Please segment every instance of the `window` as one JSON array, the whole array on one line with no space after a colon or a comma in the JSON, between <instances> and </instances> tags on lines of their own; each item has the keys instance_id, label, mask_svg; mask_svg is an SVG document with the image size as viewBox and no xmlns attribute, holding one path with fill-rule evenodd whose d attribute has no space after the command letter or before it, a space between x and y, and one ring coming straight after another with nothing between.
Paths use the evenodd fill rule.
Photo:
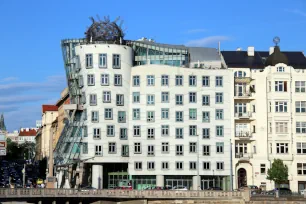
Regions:
<instances>
[{"instance_id":1,"label":"window","mask_svg":"<svg viewBox=\"0 0 306 204\"><path fill-rule=\"evenodd\" d=\"M260 170L261 174L266 174L266 165L264 164L260 164Z\"/></svg>"},{"instance_id":2,"label":"window","mask_svg":"<svg viewBox=\"0 0 306 204\"><path fill-rule=\"evenodd\" d=\"M306 163L297 163L297 174L300 175L306 175Z\"/></svg>"},{"instance_id":3,"label":"window","mask_svg":"<svg viewBox=\"0 0 306 204\"><path fill-rule=\"evenodd\" d=\"M107 129L106 127L107 131L107 136L114 136L115 134L114 125L107 125Z\"/></svg>"},{"instance_id":4,"label":"window","mask_svg":"<svg viewBox=\"0 0 306 204\"><path fill-rule=\"evenodd\" d=\"M181 75L176 75L175 84L177 86L183 86L183 76Z\"/></svg>"},{"instance_id":5,"label":"window","mask_svg":"<svg viewBox=\"0 0 306 204\"><path fill-rule=\"evenodd\" d=\"M87 77L87 85L90 86L94 86L95 84L95 79L94 74L88 74Z\"/></svg>"},{"instance_id":6,"label":"window","mask_svg":"<svg viewBox=\"0 0 306 204\"><path fill-rule=\"evenodd\" d=\"M121 65L120 56L119 54L113 54L113 68L117 68L116 69L120 68Z\"/></svg>"},{"instance_id":7,"label":"window","mask_svg":"<svg viewBox=\"0 0 306 204\"><path fill-rule=\"evenodd\" d=\"M155 80L154 75L148 75L147 78L147 86L154 86L155 82Z\"/></svg>"},{"instance_id":8,"label":"window","mask_svg":"<svg viewBox=\"0 0 306 204\"><path fill-rule=\"evenodd\" d=\"M106 68L107 66L107 54L103 53L104 54L99 54L99 67L102 68Z\"/></svg>"},{"instance_id":9,"label":"window","mask_svg":"<svg viewBox=\"0 0 306 204\"><path fill-rule=\"evenodd\" d=\"M271 81L269 81L268 84L268 89L270 93L272 89Z\"/></svg>"},{"instance_id":10,"label":"window","mask_svg":"<svg viewBox=\"0 0 306 204\"><path fill-rule=\"evenodd\" d=\"M176 105L183 105L183 95L175 95L176 101Z\"/></svg>"},{"instance_id":11,"label":"window","mask_svg":"<svg viewBox=\"0 0 306 204\"><path fill-rule=\"evenodd\" d=\"M295 81L295 92L300 93L305 93L306 87L306 81Z\"/></svg>"},{"instance_id":12,"label":"window","mask_svg":"<svg viewBox=\"0 0 306 204\"><path fill-rule=\"evenodd\" d=\"M141 136L141 130L139 125L135 126L133 126L133 135L135 136L139 136L137 137Z\"/></svg>"},{"instance_id":13,"label":"window","mask_svg":"<svg viewBox=\"0 0 306 204\"><path fill-rule=\"evenodd\" d=\"M224 153L224 143L222 142L217 142L216 145L216 153Z\"/></svg>"},{"instance_id":14,"label":"window","mask_svg":"<svg viewBox=\"0 0 306 204\"><path fill-rule=\"evenodd\" d=\"M103 103L110 103L111 101L111 92L109 91L103 91Z\"/></svg>"},{"instance_id":15,"label":"window","mask_svg":"<svg viewBox=\"0 0 306 204\"><path fill-rule=\"evenodd\" d=\"M155 112L153 111L148 111L147 114L147 122L154 122L155 120Z\"/></svg>"},{"instance_id":16,"label":"window","mask_svg":"<svg viewBox=\"0 0 306 204\"><path fill-rule=\"evenodd\" d=\"M116 143L114 142L109 142L108 147L108 153L111 154L115 154L116 152Z\"/></svg>"},{"instance_id":17,"label":"window","mask_svg":"<svg viewBox=\"0 0 306 204\"><path fill-rule=\"evenodd\" d=\"M119 106L123 106L124 104L124 95L122 94L117 94L116 97L116 105Z\"/></svg>"},{"instance_id":18,"label":"window","mask_svg":"<svg viewBox=\"0 0 306 204\"><path fill-rule=\"evenodd\" d=\"M183 111L176 111L176 122L183 122Z\"/></svg>"},{"instance_id":19,"label":"window","mask_svg":"<svg viewBox=\"0 0 306 204\"><path fill-rule=\"evenodd\" d=\"M124 111L118 111L118 123L126 123L126 112Z\"/></svg>"},{"instance_id":20,"label":"window","mask_svg":"<svg viewBox=\"0 0 306 204\"><path fill-rule=\"evenodd\" d=\"M190 142L189 145L189 152L192 153L196 153L197 151L197 143L195 142Z\"/></svg>"},{"instance_id":21,"label":"window","mask_svg":"<svg viewBox=\"0 0 306 204\"><path fill-rule=\"evenodd\" d=\"M216 126L216 136L220 136L223 137L224 129L224 127L222 126Z\"/></svg>"},{"instance_id":22,"label":"window","mask_svg":"<svg viewBox=\"0 0 306 204\"><path fill-rule=\"evenodd\" d=\"M155 152L154 154L154 145L148 145L148 156L154 156Z\"/></svg>"},{"instance_id":23,"label":"window","mask_svg":"<svg viewBox=\"0 0 306 204\"><path fill-rule=\"evenodd\" d=\"M84 85L83 76L79 75L78 80L79 89L80 87L81 89Z\"/></svg>"},{"instance_id":24,"label":"window","mask_svg":"<svg viewBox=\"0 0 306 204\"><path fill-rule=\"evenodd\" d=\"M272 123L272 122L269 122L269 133L272 133L272 128L273 130Z\"/></svg>"},{"instance_id":25,"label":"window","mask_svg":"<svg viewBox=\"0 0 306 204\"><path fill-rule=\"evenodd\" d=\"M161 95L161 102L164 103L169 103L169 92L162 92Z\"/></svg>"},{"instance_id":26,"label":"window","mask_svg":"<svg viewBox=\"0 0 306 204\"><path fill-rule=\"evenodd\" d=\"M100 139L100 131L101 133L100 128L93 128L93 138L96 139Z\"/></svg>"},{"instance_id":27,"label":"window","mask_svg":"<svg viewBox=\"0 0 306 204\"><path fill-rule=\"evenodd\" d=\"M288 154L288 143L276 143L276 153L279 154Z\"/></svg>"},{"instance_id":28,"label":"window","mask_svg":"<svg viewBox=\"0 0 306 204\"><path fill-rule=\"evenodd\" d=\"M287 81L275 81L275 91L278 92L287 92Z\"/></svg>"},{"instance_id":29,"label":"window","mask_svg":"<svg viewBox=\"0 0 306 204\"><path fill-rule=\"evenodd\" d=\"M140 109L133 109L133 120L140 120Z\"/></svg>"},{"instance_id":30,"label":"window","mask_svg":"<svg viewBox=\"0 0 306 204\"><path fill-rule=\"evenodd\" d=\"M147 104L150 105L154 105L155 103L155 95L147 95Z\"/></svg>"},{"instance_id":31,"label":"window","mask_svg":"<svg viewBox=\"0 0 306 204\"><path fill-rule=\"evenodd\" d=\"M140 92L133 92L132 96L133 94L133 103L140 103Z\"/></svg>"},{"instance_id":32,"label":"window","mask_svg":"<svg viewBox=\"0 0 306 204\"><path fill-rule=\"evenodd\" d=\"M165 170L169 169L169 162L162 162L162 169Z\"/></svg>"},{"instance_id":33,"label":"window","mask_svg":"<svg viewBox=\"0 0 306 204\"><path fill-rule=\"evenodd\" d=\"M297 154L306 154L306 143L298 142L296 143L297 149Z\"/></svg>"},{"instance_id":34,"label":"window","mask_svg":"<svg viewBox=\"0 0 306 204\"><path fill-rule=\"evenodd\" d=\"M122 156L125 157L129 156L129 146L127 145L122 145Z\"/></svg>"},{"instance_id":35,"label":"window","mask_svg":"<svg viewBox=\"0 0 306 204\"><path fill-rule=\"evenodd\" d=\"M234 76L239 78L246 77L246 72L242 71L236 71L234 74Z\"/></svg>"},{"instance_id":36,"label":"window","mask_svg":"<svg viewBox=\"0 0 306 204\"><path fill-rule=\"evenodd\" d=\"M122 86L122 75L120 74L115 74L114 77L114 86Z\"/></svg>"},{"instance_id":37,"label":"window","mask_svg":"<svg viewBox=\"0 0 306 204\"><path fill-rule=\"evenodd\" d=\"M189 135L192 136L197 136L197 126L195 125L190 125L189 128Z\"/></svg>"},{"instance_id":38,"label":"window","mask_svg":"<svg viewBox=\"0 0 306 204\"><path fill-rule=\"evenodd\" d=\"M210 154L210 146L208 145L203 145L203 156L209 156Z\"/></svg>"},{"instance_id":39,"label":"window","mask_svg":"<svg viewBox=\"0 0 306 204\"><path fill-rule=\"evenodd\" d=\"M197 85L196 76L189 76L189 86L196 86Z\"/></svg>"},{"instance_id":40,"label":"window","mask_svg":"<svg viewBox=\"0 0 306 204\"><path fill-rule=\"evenodd\" d=\"M88 143L87 142L83 142L82 148L83 152L83 154L88 154Z\"/></svg>"},{"instance_id":41,"label":"window","mask_svg":"<svg viewBox=\"0 0 306 204\"><path fill-rule=\"evenodd\" d=\"M216 120L223 120L224 118L224 116L223 109L216 109Z\"/></svg>"},{"instance_id":42,"label":"window","mask_svg":"<svg viewBox=\"0 0 306 204\"><path fill-rule=\"evenodd\" d=\"M141 154L141 143L134 143L134 153L137 154Z\"/></svg>"},{"instance_id":43,"label":"window","mask_svg":"<svg viewBox=\"0 0 306 204\"><path fill-rule=\"evenodd\" d=\"M155 129L153 128L148 128L147 131L147 138L150 139L154 139L155 135Z\"/></svg>"},{"instance_id":44,"label":"window","mask_svg":"<svg viewBox=\"0 0 306 204\"><path fill-rule=\"evenodd\" d=\"M178 155L179 156L184 154L183 149L183 145L176 145L176 155Z\"/></svg>"},{"instance_id":45,"label":"window","mask_svg":"<svg viewBox=\"0 0 306 204\"><path fill-rule=\"evenodd\" d=\"M216 93L216 98L215 101L216 99L215 103L223 103L223 93Z\"/></svg>"},{"instance_id":46,"label":"window","mask_svg":"<svg viewBox=\"0 0 306 204\"><path fill-rule=\"evenodd\" d=\"M95 94L90 94L89 97L90 95L89 99L90 97L90 106L96 106L97 104L97 95Z\"/></svg>"},{"instance_id":47,"label":"window","mask_svg":"<svg viewBox=\"0 0 306 204\"><path fill-rule=\"evenodd\" d=\"M83 126L83 135L84 137L88 137L88 130L87 126Z\"/></svg>"},{"instance_id":48,"label":"window","mask_svg":"<svg viewBox=\"0 0 306 204\"><path fill-rule=\"evenodd\" d=\"M101 74L101 85L104 86L108 86L109 84L109 75L107 74Z\"/></svg>"},{"instance_id":49,"label":"window","mask_svg":"<svg viewBox=\"0 0 306 204\"><path fill-rule=\"evenodd\" d=\"M210 112L208 111L203 111L202 114L202 122L210 122Z\"/></svg>"},{"instance_id":50,"label":"window","mask_svg":"<svg viewBox=\"0 0 306 204\"><path fill-rule=\"evenodd\" d=\"M99 112L97 111L92 111L91 114L91 121L94 122L99 122Z\"/></svg>"},{"instance_id":51,"label":"window","mask_svg":"<svg viewBox=\"0 0 306 204\"><path fill-rule=\"evenodd\" d=\"M169 76L167 75L162 75L161 80L161 86L168 86L169 84Z\"/></svg>"},{"instance_id":52,"label":"window","mask_svg":"<svg viewBox=\"0 0 306 204\"><path fill-rule=\"evenodd\" d=\"M142 170L142 162L135 162L134 165L135 170Z\"/></svg>"},{"instance_id":53,"label":"window","mask_svg":"<svg viewBox=\"0 0 306 204\"><path fill-rule=\"evenodd\" d=\"M202 105L205 106L209 106L210 104L210 96L208 95L203 95L202 98Z\"/></svg>"},{"instance_id":54,"label":"window","mask_svg":"<svg viewBox=\"0 0 306 204\"><path fill-rule=\"evenodd\" d=\"M197 101L196 96L196 92L190 92L189 95L189 103L196 103Z\"/></svg>"},{"instance_id":55,"label":"window","mask_svg":"<svg viewBox=\"0 0 306 204\"><path fill-rule=\"evenodd\" d=\"M161 136L169 136L169 125L162 125L161 128Z\"/></svg>"},{"instance_id":56,"label":"window","mask_svg":"<svg viewBox=\"0 0 306 204\"><path fill-rule=\"evenodd\" d=\"M224 170L224 162L217 162L216 165L216 169L219 170Z\"/></svg>"},{"instance_id":57,"label":"window","mask_svg":"<svg viewBox=\"0 0 306 204\"><path fill-rule=\"evenodd\" d=\"M105 114L104 112L105 116L105 120L112 120L113 116L112 112L112 108L105 108L105 112L104 110Z\"/></svg>"},{"instance_id":58,"label":"window","mask_svg":"<svg viewBox=\"0 0 306 204\"><path fill-rule=\"evenodd\" d=\"M167 108L162 108L161 111L161 119L169 119L169 109Z\"/></svg>"},{"instance_id":59,"label":"window","mask_svg":"<svg viewBox=\"0 0 306 204\"><path fill-rule=\"evenodd\" d=\"M154 170L155 168L155 162L147 162L147 169L150 170Z\"/></svg>"},{"instance_id":60,"label":"window","mask_svg":"<svg viewBox=\"0 0 306 204\"><path fill-rule=\"evenodd\" d=\"M285 72L285 68L283 67L277 67L277 72Z\"/></svg>"},{"instance_id":61,"label":"window","mask_svg":"<svg viewBox=\"0 0 306 204\"><path fill-rule=\"evenodd\" d=\"M176 128L176 139L183 139L183 133L184 135L183 131L183 128Z\"/></svg>"},{"instance_id":62,"label":"window","mask_svg":"<svg viewBox=\"0 0 306 204\"><path fill-rule=\"evenodd\" d=\"M162 142L162 153L169 153L169 143L167 142Z\"/></svg>"},{"instance_id":63,"label":"window","mask_svg":"<svg viewBox=\"0 0 306 204\"><path fill-rule=\"evenodd\" d=\"M296 101L295 103L296 109L296 113L305 113L306 111L306 101Z\"/></svg>"},{"instance_id":64,"label":"window","mask_svg":"<svg viewBox=\"0 0 306 204\"><path fill-rule=\"evenodd\" d=\"M183 162L176 162L176 169L179 170L183 170Z\"/></svg>"},{"instance_id":65,"label":"window","mask_svg":"<svg viewBox=\"0 0 306 204\"><path fill-rule=\"evenodd\" d=\"M288 133L288 123L286 122L276 122L276 133Z\"/></svg>"},{"instance_id":66,"label":"window","mask_svg":"<svg viewBox=\"0 0 306 204\"><path fill-rule=\"evenodd\" d=\"M296 133L302 134L300 133L306 133L306 122L296 122Z\"/></svg>"},{"instance_id":67,"label":"window","mask_svg":"<svg viewBox=\"0 0 306 204\"><path fill-rule=\"evenodd\" d=\"M191 108L193 109L189 109L189 119L192 120L196 120L197 118L197 109Z\"/></svg>"},{"instance_id":68,"label":"window","mask_svg":"<svg viewBox=\"0 0 306 204\"><path fill-rule=\"evenodd\" d=\"M281 101L277 102L275 102L275 112L287 112L287 102Z\"/></svg>"},{"instance_id":69,"label":"window","mask_svg":"<svg viewBox=\"0 0 306 204\"><path fill-rule=\"evenodd\" d=\"M86 68L92 68L93 64L93 58L92 54L86 54Z\"/></svg>"},{"instance_id":70,"label":"window","mask_svg":"<svg viewBox=\"0 0 306 204\"><path fill-rule=\"evenodd\" d=\"M102 145L95 145L95 155L98 156L102 156Z\"/></svg>"},{"instance_id":71,"label":"window","mask_svg":"<svg viewBox=\"0 0 306 204\"><path fill-rule=\"evenodd\" d=\"M216 87L222 87L223 85L223 77L221 76L216 76Z\"/></svg>"},{"instance_id":72,"label":"window","mask_svg":"<svg viewBox=\"0 0 306 204\"><path fill-rule=\"evenodd\" d=\"M210 162L203 162L203 170L210 170Z\"/></svg>"},{"instance_id":73,"label":"window","mask_svg":"<svg viewBox=\"0 0 306 204\"><path fill-rule=\"evenodd\" d=\"M128 136L127 133L127 128L120 128L120 139L122 140L126 140Z\"/></svg>"},{"instance_id":74,"label":"window","mask_svg":"<svg viewBox=\"0 0 306 204\"><path fill-rule=\"evenodd\" d=\"M196 166L196 162L192 162L194 161L190 162L189 163L189 169L192 170L196 170L197 169Z\"/></svg>"},{"instance_id":75,"label":"window","mask_svg":"<svg viewBox=\"0 0 306 204\"><path fill-rule=\"evenodd\" d=\"M210 128L203 128L202 131L202 138L205 139L209 139L210 137Z\"/></svg>"},{"instance_id":76,"label":"window","mask_svg":"<svg viewBox=\"0 0 306 204\"><path fill-rule=\"evenodd\" d=\"M203 76L202 79L202 86L207 87L211 86L210 85L210 77L208 76Z\"/></svg>"},{"instance_id":77,"label":"window","mask_svg":"<svg viewBox=\"0 0 306 204\"><path fill-rule=\"evenodd\" d=\"M133 86L140 86L140 76L136 75L138 76L133 76Z\"/></svg>"},{"instance_id":78,"label":"window","mask_svg":"<svg viewBox=\"0 0 306 204\"><path fill-rule=\"evenodd\" d=\"M257 106L253 105L252 106L253 113L257 112L256 111L256 107Z\"/></svg>"}]
</instances>

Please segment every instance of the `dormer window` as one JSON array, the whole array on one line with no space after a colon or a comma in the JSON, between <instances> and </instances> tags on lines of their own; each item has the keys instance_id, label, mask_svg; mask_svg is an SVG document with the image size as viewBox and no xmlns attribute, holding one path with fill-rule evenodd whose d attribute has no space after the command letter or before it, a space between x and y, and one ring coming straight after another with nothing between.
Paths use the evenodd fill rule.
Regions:
<instances>
[{"instance_id":1,"label":"dormer window","mask_svg":"<svg viewBox=\"0 0 306 204\"><path fill-rule=\"evenodd\" d=\"M234 76L239 78L246 77L246 72L242 71L236 71L234 74Z\"/></svg>"},{"instance_id":2,"label":"dormer window","mask_svg":"<svg viewBox=\"0 0 306 204\"><path fill-rule=\"evenodd\" d=\"M283 67L277 67L277 72L285 72L285 68Z\"/></svg>"}]
</instances>

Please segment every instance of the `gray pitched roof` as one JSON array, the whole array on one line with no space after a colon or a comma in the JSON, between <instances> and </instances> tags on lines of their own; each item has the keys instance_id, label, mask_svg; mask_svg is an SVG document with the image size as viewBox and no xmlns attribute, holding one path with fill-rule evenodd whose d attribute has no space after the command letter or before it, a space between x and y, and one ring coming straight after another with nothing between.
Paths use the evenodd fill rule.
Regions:
<instances>
[{"instance_id":1,"label":"gray pitched roof","mask_svg":"<svg viewBox=\"0 0 306 204\"><path fill-rule=\"evenodd\" d=\"M217 61L221 60L217 50L216 48L197 47L187 47L189 48L190 56L190 62L207 61Z\"/></svg>"}]
</instances>

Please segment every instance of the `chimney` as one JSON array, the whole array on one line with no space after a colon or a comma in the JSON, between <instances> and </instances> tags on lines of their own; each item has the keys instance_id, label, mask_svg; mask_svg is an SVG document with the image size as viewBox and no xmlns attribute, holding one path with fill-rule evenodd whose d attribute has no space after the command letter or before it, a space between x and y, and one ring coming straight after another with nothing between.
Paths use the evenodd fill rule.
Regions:
<instances>
[{"instance_id":1,"label":"chimney","mask_svg":"<svg viewBox=\"0 0 306 204\"><path fill-rule=\"evenodd\" d=\"M255 51L254 47L248 47L247 50L248 56L254 56L254 49Z\"/></svg>"},{"instance_id":2,"label":"chimney","mask_svg":"<svg viewBox=\"0 0 306 204\"><path fill-rule=\"evenodd\" d=\"M274 54L274 47L270 47L269 50L269 54L270 56L273 52Z\"/></svg>"}]
</instances>

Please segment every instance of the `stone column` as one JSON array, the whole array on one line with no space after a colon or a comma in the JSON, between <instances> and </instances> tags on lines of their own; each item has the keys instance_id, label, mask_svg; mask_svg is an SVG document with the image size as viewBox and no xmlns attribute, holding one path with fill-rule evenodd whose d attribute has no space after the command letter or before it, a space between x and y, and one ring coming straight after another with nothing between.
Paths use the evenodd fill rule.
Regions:
<instances>
[{"instance_id":1,"label":"stone column","mask_svg":"<svg viewBox=\"0 0 306 204\"><path fill-rule=\"evenodd\" d=\"M93 164L92 167L92 187L99 189L103 189L103 165L101 164Z\"/></svg>"},{"instance_id":2,"label":"stone column","mask_svg":"<svg viewBox=\"0 0 306 204\"><path fill-rule=\"evenodd\" d=\"M193 176L192 181L192 190L200 190L200 187L198 186L201 186L200 181L200 175L199 177L197 176Z\"/></svg>"},{"instance_id":3,"label":"stone column","mask_svg":"<svg viewBox=\"0 0 306 204\"><path fill-rule=\"evenodd\" d=\"M63 172L61 169L57 174L57 188L60 188L62 183Z\"/></svg>"},{"instance_id":4,"label":"stone column","mask_svg":"<svg viewBox=\"0 0 306 204\"><path fill-rule=\"evenodd\" d=\"M157 175L156 178L156 186L160 187L164 187L164 175Z\"/></svg>"}]
</instances>

